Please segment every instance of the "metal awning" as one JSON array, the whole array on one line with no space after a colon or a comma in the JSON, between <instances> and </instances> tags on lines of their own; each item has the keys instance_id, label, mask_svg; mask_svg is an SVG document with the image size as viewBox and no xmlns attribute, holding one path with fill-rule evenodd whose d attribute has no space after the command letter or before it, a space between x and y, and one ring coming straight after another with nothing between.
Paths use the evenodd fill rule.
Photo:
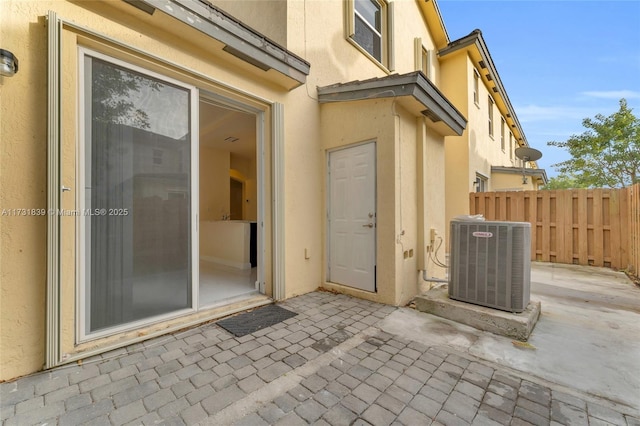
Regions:
<instances>
[{"instance_id":1,"label":"metal awning","mask_svg":"<svg viewBox=\"0 0 640 426\"><path fill-rule=\"evenodd\" d=\"M359 101L386 98L399 98L409 105L409 109L413 109L426 116L443 135L461 135L466 128L467 120L425 75L419 71L400 75L396 74L379 78L335 84L318 88L318 98L320 103Z\"/></svg>"}]
</instances>

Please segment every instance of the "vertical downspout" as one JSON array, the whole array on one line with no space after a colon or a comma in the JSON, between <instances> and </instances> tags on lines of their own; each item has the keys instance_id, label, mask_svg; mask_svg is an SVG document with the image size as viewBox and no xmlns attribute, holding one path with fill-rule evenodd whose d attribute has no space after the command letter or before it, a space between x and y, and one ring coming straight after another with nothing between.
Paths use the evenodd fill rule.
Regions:
<instances>
[{"instance_id":1,"label":"vertical downspout","mask_svg":"<svg viewBox=\"0 0 640 426\"><path fill-rule=\"evenodd\" d=\"M273 193L272 197L273 201L273 261L274 265L273 278L273 300L283 300L286 294L285 283L285 183L285 169L284 160L285 156L284 147L284 105L277 102L272 104L273 138Z\"/></svg>"},{"instance_id":2,"label":"vertical downspout","mask_svg":"<svg viewBox=\"0 0 640 426\"><path fill-rule=\"evenodd\" d=\"M418 270L426 271L426 241L427 239L426 234L427 230L426 217L426 201L427 197L426 193L427 187L426 158L427 154L426 143L426 127L424 121L424 117L419 117L416 119L417 137L417 168L418 196L418 248Z\"/></svg>"},{"instance_id":3,"label":"vertical downspout","mask_svg":"<svg viewBox=\"0 0 640 426\"><path fill-rule=\"evenodd\" d=\"M49 11L47 16L48 24L48 104L47 137L48 151L47 155L48 169L47 202L48 213L47 218L47 284L45 368L50 368L59 364L60 360L60 217L57 213L60 207L60 138L61 134L60 107L60 84L61 48L60 41L62 25L55 12Z\"/></svg>"}]
</instances>

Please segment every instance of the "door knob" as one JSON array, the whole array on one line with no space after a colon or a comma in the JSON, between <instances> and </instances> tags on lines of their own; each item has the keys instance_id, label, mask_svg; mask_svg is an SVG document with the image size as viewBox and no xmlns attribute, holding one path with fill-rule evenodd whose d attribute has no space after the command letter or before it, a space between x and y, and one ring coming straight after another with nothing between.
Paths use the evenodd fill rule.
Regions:
<instances>
[{"instance_id":1,"label":"door knob","mask_svg":"<svg viewBox=\"0 0 640 426\"><path fill-rule=\"evenodd\" d=\"M365 224L361 226L364 227L373 228L374 226L374 224L372 223L367 223L369 224Z\"/></svg>"}]
</instances>

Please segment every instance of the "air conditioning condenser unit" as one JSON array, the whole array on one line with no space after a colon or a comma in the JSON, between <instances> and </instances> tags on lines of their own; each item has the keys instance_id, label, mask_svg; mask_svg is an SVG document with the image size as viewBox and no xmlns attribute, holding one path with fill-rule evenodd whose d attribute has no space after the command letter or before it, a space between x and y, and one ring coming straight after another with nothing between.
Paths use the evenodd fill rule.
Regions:
<instances>
[{"instance_id":1,"label":"air conditioning condenser unit","mask_svg":"<svg viewBox=\"0 0 640 426\"><path fill-rule=\"evenodd\" d=\"M531 236L530 222L505 222L470 220L453 220L450 226L450 242L449 297L456 300L512 312L523 312L529 303L530 297L531 250L530 246Z\"/></svg>"}]
</instances>

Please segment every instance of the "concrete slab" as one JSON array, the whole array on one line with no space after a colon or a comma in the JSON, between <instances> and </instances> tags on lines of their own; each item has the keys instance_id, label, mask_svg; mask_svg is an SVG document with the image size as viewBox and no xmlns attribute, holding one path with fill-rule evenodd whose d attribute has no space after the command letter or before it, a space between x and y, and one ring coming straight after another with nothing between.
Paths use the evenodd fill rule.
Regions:
<instances>
[{"instance_id":1,"label":"concrete slab","mask_svg":"<svg viewBox=\"0 0 640 426\"><path fill-rule=\"evenodd\" d=\"M539 301L531 301L525 310L521 313L512 313L450 299L448 295L448 290L446 285L429 290L424 294L414 298L417 310L468 325L477 329L491 332L499 335L516 339L525 342L529 337L540 315L541 305Z\"/></svg>"},{"instance_id":2,"label":"concrete slab","mask_svg":"<svg viewBox=\"0 0 640 426\"><path fill-rule=\"evenodd\" d=\"M485 360L509 367L576 390L598 396L633 409L636 413L640 413L640 317L640 290L624 274L604 268L551 264L535 262L532 266L532 298L541 301L544 309L536 326L526 344L448 320L406 308L400 309L388 316L380 325L383 330L432 346L448 346Z\"/></svg>"}]
</instances>

